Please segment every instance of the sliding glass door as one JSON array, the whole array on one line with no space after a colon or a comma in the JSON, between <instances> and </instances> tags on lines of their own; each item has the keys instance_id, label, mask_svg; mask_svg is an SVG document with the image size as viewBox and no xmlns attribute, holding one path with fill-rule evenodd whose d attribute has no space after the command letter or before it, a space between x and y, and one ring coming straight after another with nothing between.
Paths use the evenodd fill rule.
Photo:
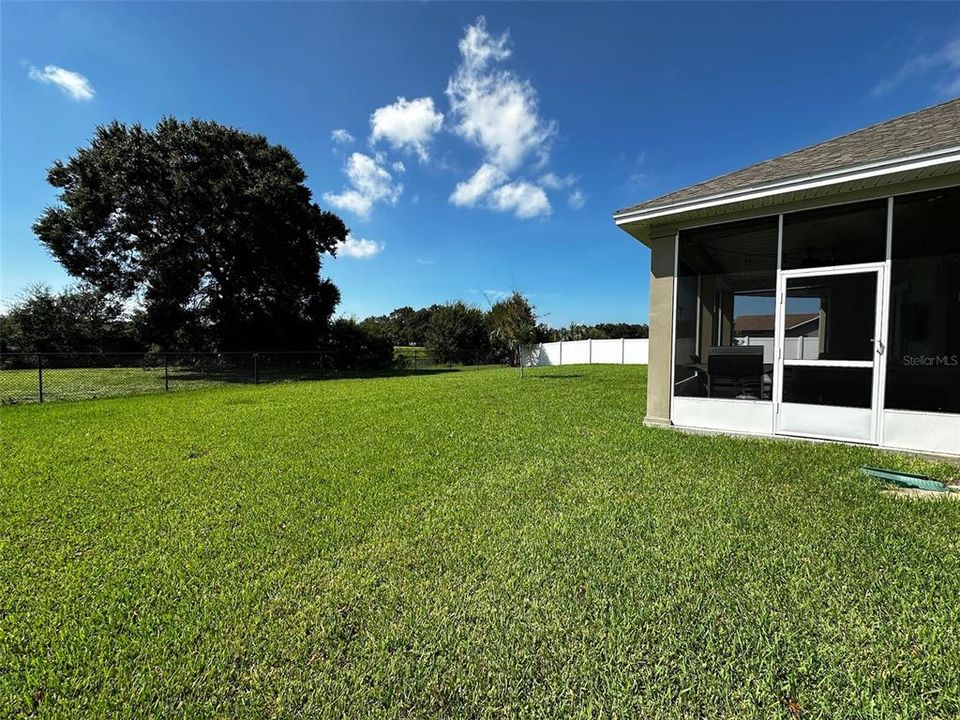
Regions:
<instances>
[{"instance_id":1,"label":"sliding glass door","mask_svg":"<svg viewBox=\"0 0 960 720\"><path fill-rule=\"evenodd\" d=\"M777 382L776 431L781 434L872 443L877 442L880 389L879 361L886 348L881 340L882 322L883 262L832 267L781 271L777 310Z\"/></svg>"}]
</instances>

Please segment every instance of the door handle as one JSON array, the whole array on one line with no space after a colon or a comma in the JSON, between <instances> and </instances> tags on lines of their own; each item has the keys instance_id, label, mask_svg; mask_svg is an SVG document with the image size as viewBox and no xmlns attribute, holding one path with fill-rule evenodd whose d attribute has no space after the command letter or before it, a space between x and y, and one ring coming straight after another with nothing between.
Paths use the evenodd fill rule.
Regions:
<instances>
[{"instance_id":1,"label":"door handle","mask_svg":"<svg viewBox=\"0 0 960 720\"><path fill-rule=\"evenodd\" d=\"M885 351L885 346L883 342L878 340L877 345L877 352L879 355L883 355Z\"/></svg>"}]
</instances>

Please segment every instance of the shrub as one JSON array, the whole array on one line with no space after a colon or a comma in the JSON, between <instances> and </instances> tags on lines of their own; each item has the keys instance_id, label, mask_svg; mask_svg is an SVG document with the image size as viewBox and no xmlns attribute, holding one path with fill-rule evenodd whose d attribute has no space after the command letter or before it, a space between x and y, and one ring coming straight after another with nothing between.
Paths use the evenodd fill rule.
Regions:
<instances>
[{"instance_id":1,"label":"shrub","mask_svg":"<svg viewBox=\"0 0 960 720\"><path fill-rule=\"evenodd\" d=\"M386 369L392 367L394 362L394 349L391 340L364 329L354 319L338 319L330 325L328 336L329 360L334 370L369 370Z\"/></svg>"},{"instance_id":2,"label":"shrub","mask_svg":"<svg viewBox=\"0 0 960 720\"><path fill-rule=\"evenodd\" d=\"M519 359L519 350L521 346L537 342L541 339L534 308L528 300L520 292L514 292L511 296L494 304L485 316L491 347L491 361L516 365Z\"/></svg>"},{"instance_id":3,"label":"shrub","mask_svg":"<svg viewBox=\"0 0 960 720\"><path fill-rule=\"evenodd\" d=\"M447 363L473 364L487 359L490 352L489 340L483 311L459 301L437 307L431 315L426 338L426 348L436 362Z\"/></svg>"},{"instance_id":4,"label":"shrub","mask_svg":"<svg viewBox=\"0 0 960 720\"><path fill-rule=\"evenodd\" d=\"M79 284L56 293L44 284L31 285L0 319L0 352L8 353L27 352L108 352L137 351L143 348L137 337L136 326L125 316L122 304L114 298L102 294L90 286Z\"/></svg>"}]
</instances>

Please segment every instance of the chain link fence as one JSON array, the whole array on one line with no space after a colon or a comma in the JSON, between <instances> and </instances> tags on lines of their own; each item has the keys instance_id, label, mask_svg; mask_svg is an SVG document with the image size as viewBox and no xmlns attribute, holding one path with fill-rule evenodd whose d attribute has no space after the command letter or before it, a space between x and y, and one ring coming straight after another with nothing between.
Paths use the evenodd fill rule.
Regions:
<instances>
[{"instance_id":1,"label":"chain link fence","mask_svg":"<svg viewBox=\"0 0 960 720\"><path fill-rule=\"evenodd\" d=\"M52 402L168 392L237 384L259 384L392 374L416 374L482 367L479 355L473 365L459 365L435 362L423 347L396 348L392 367L375 370L356 370L348 360L337 362L338 354L332 351L259 352L79 353L0 353L0 405Z\"/></svg>"},{"instance_id":2,"label":"chain link fence","mask_svg":"<svg viewBox=\"0 0 960 720\"><path fill-rule=\"evenodd\" d=\"M0 404L34 403L109 397L204 388L212 386L247 383L252 384L321 379L335 370L331 365L329 353L321 351L306 352L229 353L54 353L0 354Z\"/></svg>"}]
</instances>

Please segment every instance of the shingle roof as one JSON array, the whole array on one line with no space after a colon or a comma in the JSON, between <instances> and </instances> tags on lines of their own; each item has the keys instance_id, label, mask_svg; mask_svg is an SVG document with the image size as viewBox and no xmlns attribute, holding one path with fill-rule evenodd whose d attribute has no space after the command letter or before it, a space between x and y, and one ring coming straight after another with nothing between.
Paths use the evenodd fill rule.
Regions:
<instances>
[{"instance_id":1,"label":"shingle roof","mask_svg":"<svg viewBox=\"0 0 960 720\"><path fill-rule=\"evenodd\" d=\"M960 146L960 97L941 104L890 120L817 144L678 190L621 210L617 214L666 206L729 192L733 192L852 167L887 161Z\"/></svg>"},{"instance_id":2,"label":"shingle roof","mask_svg":"<svg viewBox=\"0 0 960 720\"><path fill-rule=\"evenodd\" d=\"M738 316L735 320L736 329L738 333L743 332L774 331L775 315L771 314L766 315L748 315ZM788 313L785 317L785 326L788 330L812 321L819 319L819 313Z\"/></svg>"}]
</instances>

